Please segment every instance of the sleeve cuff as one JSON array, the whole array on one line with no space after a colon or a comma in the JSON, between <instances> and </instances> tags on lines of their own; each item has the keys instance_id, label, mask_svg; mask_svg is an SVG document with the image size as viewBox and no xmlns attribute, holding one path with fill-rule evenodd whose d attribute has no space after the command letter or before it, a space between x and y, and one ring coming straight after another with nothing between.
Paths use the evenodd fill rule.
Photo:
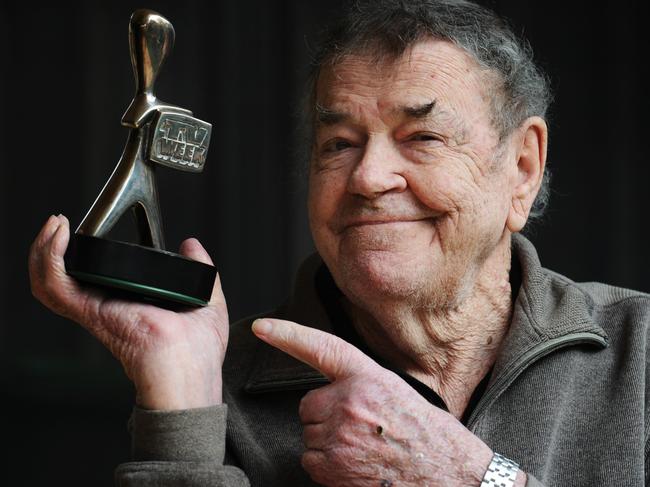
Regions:
<instances>
[{"instance_id":1,"label":"sleeve cuff","mask_svg":"<svg viewBox=\"0 0 650 487\"><path fill-rule=\"evenodd\" d=\"M128 424L132 439L132 456L134 461L161 461L214 462L222 465L225 455L225 445L227 408L224 404L209 407L175 411L146 410L135 406Z\"/></svg>"}]
</instances>

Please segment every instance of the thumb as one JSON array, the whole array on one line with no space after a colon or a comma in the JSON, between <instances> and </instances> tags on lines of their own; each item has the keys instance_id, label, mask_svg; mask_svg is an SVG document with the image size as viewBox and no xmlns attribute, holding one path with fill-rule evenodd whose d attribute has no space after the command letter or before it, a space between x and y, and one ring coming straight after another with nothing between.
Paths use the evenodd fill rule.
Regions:
<instances>
[{"instance_id":1,"label":"thumb","mask_svg":"<svg viewBox=\"0 0 650 487\"><path fill-rule=\"evenodd\" d=\"M213 261L212 260L207 252L201 244L198 239L194 238L188 238L182 242L179 249L179 253L185 257L194 260L204 263L204 264L213 265Z\"/></svg>"},{"instance_id":2,"label":"thumb","mask_svg":"<svg viewBox=\"0 0 650 487\"><path fill-rule=\"evenodd\" d=\"M276 319L265 318L254 321L252 330L259 338L323 373L332 382L350 377L378 365L374 361L355 347L336 336L313 328L307 327L288 321Z\"/></svg>"},{"instance_id":3,"label":"thumb","mask_svg":"<svg viewBox=\"0 0 650 487\"><path fill-rule=\"evenodd\" d=\"M194 238L188 238L182 242L179 249L179 253L183 256L202 263L213 266L213 261L198 239ZM209 304L211 306L217 304L225 305L226 302L221 285L219 273L217 273L213 287Z\"/></svg>"}]
</instances>

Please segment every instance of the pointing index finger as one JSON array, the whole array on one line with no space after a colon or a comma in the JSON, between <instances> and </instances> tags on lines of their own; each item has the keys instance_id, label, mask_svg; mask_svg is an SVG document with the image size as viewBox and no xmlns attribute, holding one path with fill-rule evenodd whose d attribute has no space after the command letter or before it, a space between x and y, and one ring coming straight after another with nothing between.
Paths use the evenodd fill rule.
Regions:
<instances>
[{"instance_id":1,"label":"pointing index finger","mask_svg":"<svg viewBox=\"0 0 650 487\"><path fill-rule=\"evenodd\" d=\"M308 327L284 320L266 318L257 320L253 323L252 330L259 338L323 373L329 380L333 381L350 377L370 367L375 366L375 362L355 347L336 336L323 331Z\"/></svg>"}]
</instances>

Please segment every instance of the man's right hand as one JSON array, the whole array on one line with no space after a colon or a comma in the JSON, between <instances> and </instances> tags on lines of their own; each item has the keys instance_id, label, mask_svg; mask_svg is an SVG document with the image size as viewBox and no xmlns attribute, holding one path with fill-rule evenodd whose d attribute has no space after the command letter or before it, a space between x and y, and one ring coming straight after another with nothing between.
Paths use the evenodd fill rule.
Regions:
<instances>
[{"instance_id":1,"label":"man's right hand","mask_svg":"<svg viewBox=\"0 0 650 487\"><path fill-rule=\"evenodd\" d=\"M227 308L218 275L208 307L179 312L166 310L150 305L113 298L98 289L82 286L65 272L64 256L70 237L69 221L63 216L51 216L31 246L29 258L29 269L32 294L46 306L56 313L79 323L103 343L121 363L127 375L134 383L137 393L137 404L144 409L170 410L203 407L222 403L222 387L221 370L228 340L228 319ZM211 258L196 239L187 239L181 245L180 254L211 265Z\"/></svg>"}]
</instances>

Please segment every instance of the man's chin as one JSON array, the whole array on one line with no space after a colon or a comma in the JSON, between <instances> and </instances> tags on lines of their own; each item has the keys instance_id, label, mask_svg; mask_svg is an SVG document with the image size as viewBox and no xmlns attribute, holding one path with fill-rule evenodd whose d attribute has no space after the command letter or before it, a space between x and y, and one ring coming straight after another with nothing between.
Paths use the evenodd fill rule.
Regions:
<instances>
[{"instance_id":1,"label":"man's chin","mask_svg":"<svg viewBox=\"0 0 650 487\"><path fill-rule=\"evenodd\" d=\"M364 254L340 263L335 279L340 288L353 302L363 307L386 304L441 309L454 308L464 297L463 274L454 271L442 263L438 265L432 259L405 259L395 254L386 253L381 256Z\"/></svg>"},{"instance_id":2,"label":"man's chin","mask_svg":"<svg viewBox=\"0 0 650 487\"><path fill-rule=\"evenodd\" d=\"M356 259L341 267L341 284L344 290L364 300L391 299L407 299L422 290L424 283L420 273L422 266L414 265L410 262L406 263L399 259L395 259L385 253L381 257Z\"/></svg>"}]
</instances>

